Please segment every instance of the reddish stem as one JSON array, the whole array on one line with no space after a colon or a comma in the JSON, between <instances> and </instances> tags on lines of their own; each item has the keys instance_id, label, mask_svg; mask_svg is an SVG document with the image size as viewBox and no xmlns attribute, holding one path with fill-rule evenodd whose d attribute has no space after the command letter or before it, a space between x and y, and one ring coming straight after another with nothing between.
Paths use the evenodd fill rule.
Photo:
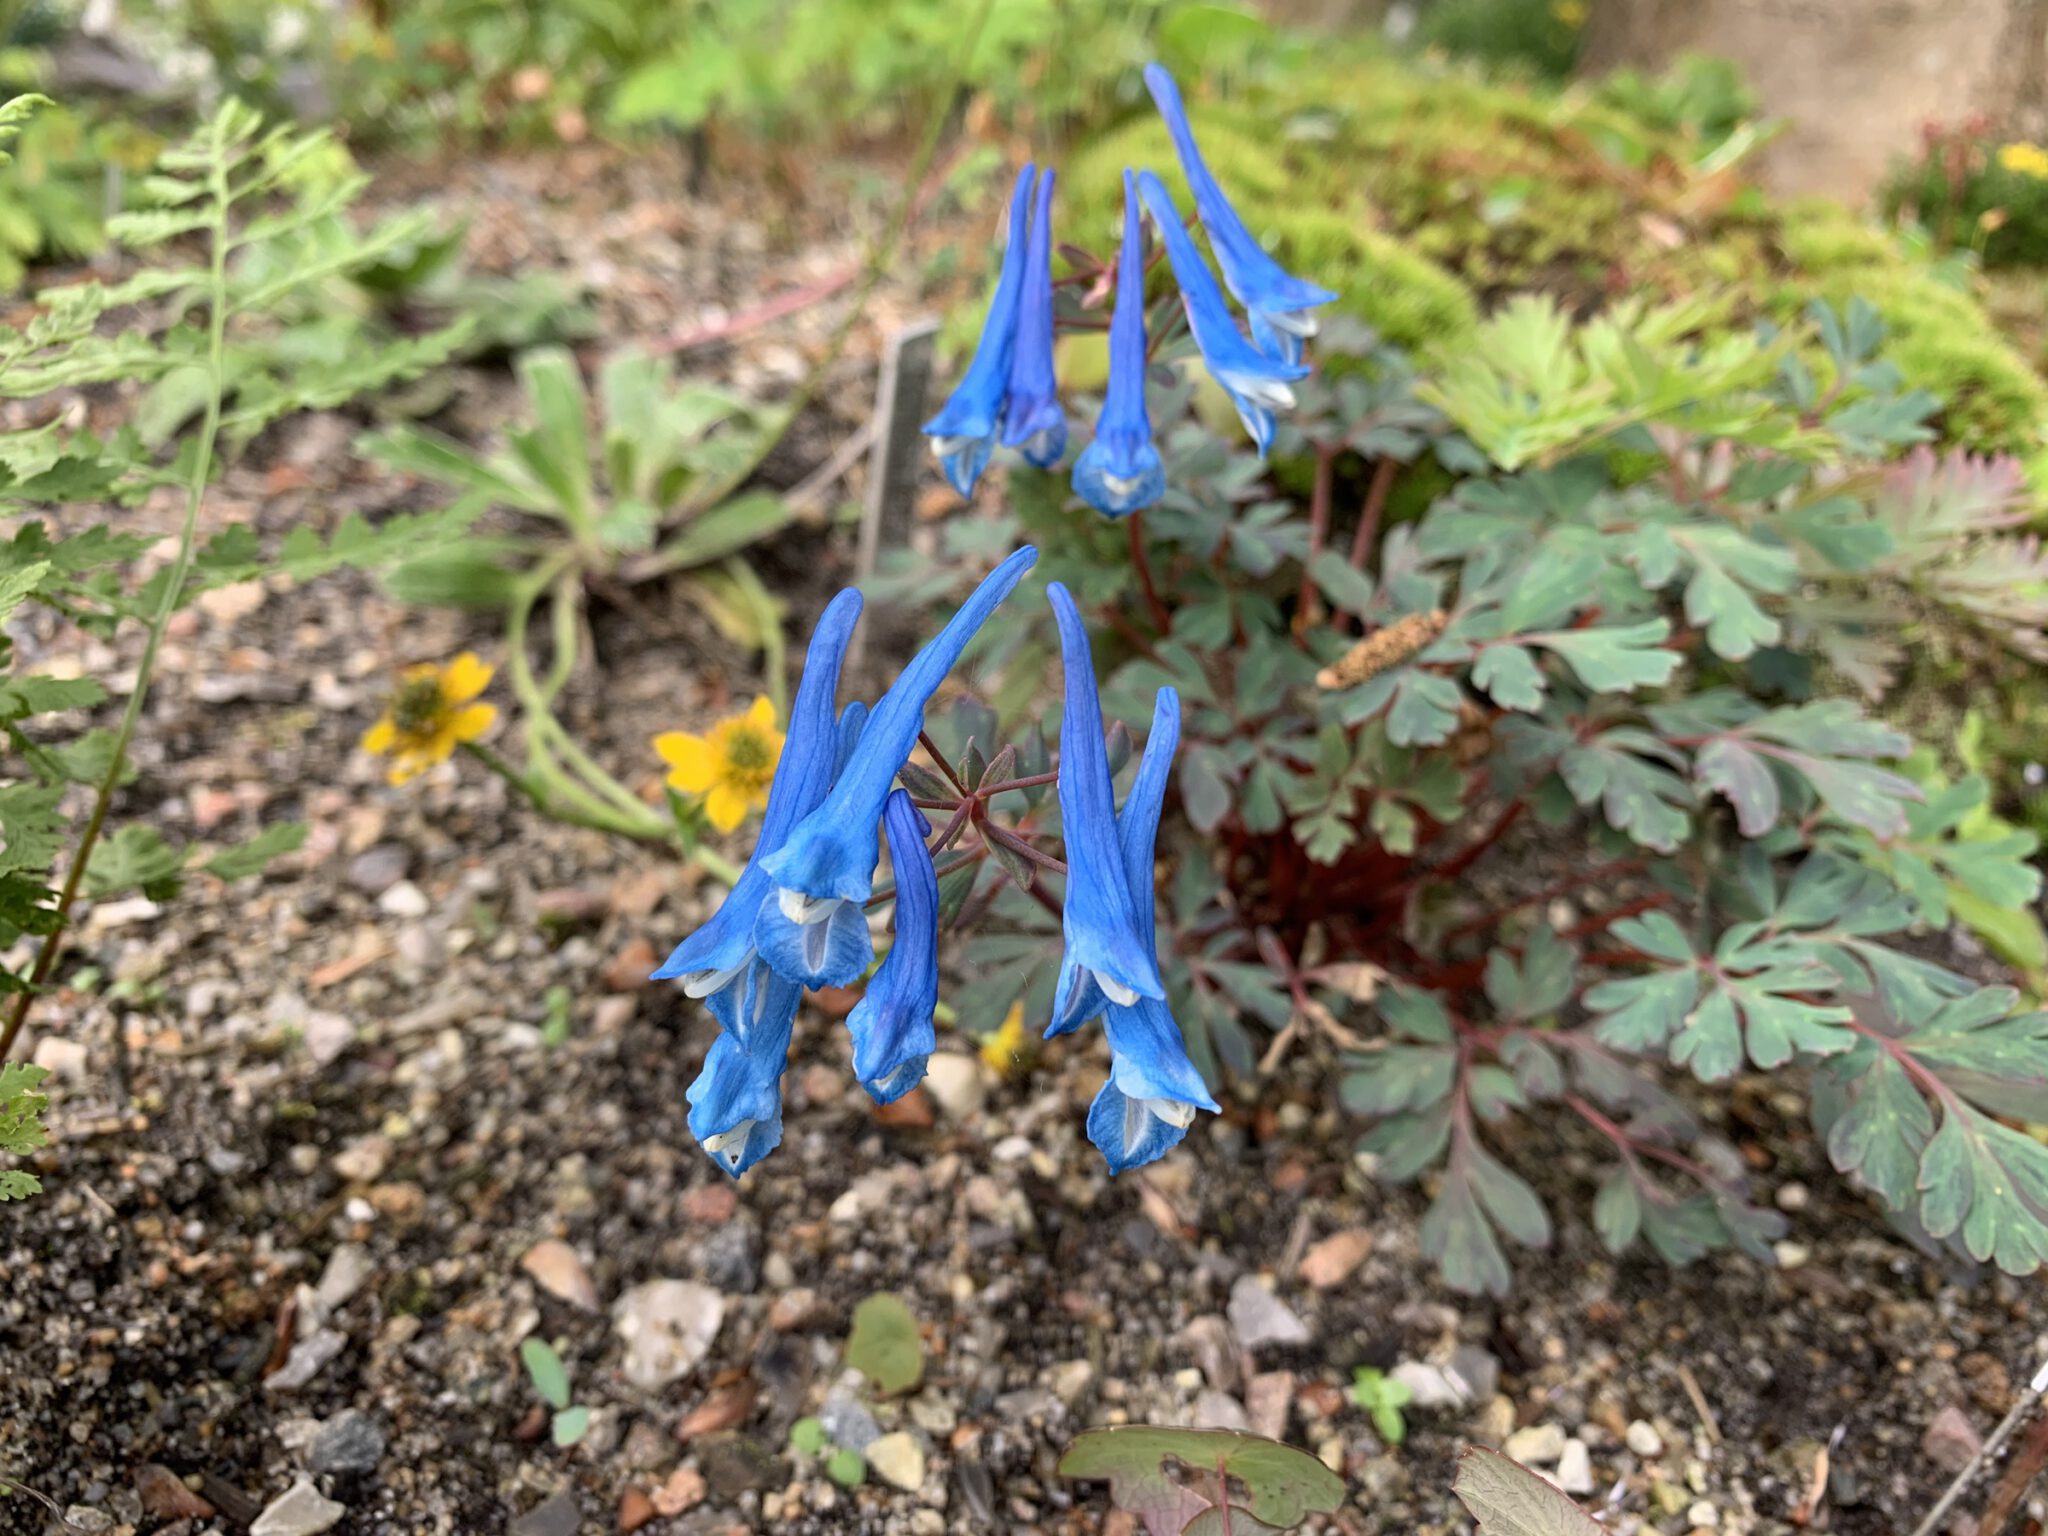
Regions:
<instances>
[{"instance_id":1,"label":"reddish stem","mask_svg":"<svg viewBox=\"0 0 2048 1536\"><path fill-rule=\"evenodd\" d=\"M970 793L951 765L926 732L920 729L918 740L920 744L932 758L944 776L963 797Z\"/></svg>"},{"instance_id":2,"label":"reddish stem","mask_svg":"<svg viewBox=\"0 0 2048 1536\"><path fill-rule=\"evenodd\" d=\"M1710 1188L1717 1187L1717 1181L1704 1166L1670 1149L1634 1138L1622 1127L1578 1095L1566 1095L1567 1105L1610 1139L1623 1154L1626 1161L1633 1165L1639 1155L1652 1157L1684 1173Z\"/></svg>"},{"instance_id":3,"label":"reddish stem","mask_svg":"<svg viewBox=\"0 0 2048 1536\"><path fill-rule=\"evenodd\" d=\"M1389 457L1378 460L1362 509L1360 522L1354 534L1349 559L1353 568L1363 572L1366 560L1374 545L1393 483L1400 466L1397 460Z\"/></svg>"},{"instance_id":4,"label":"reddish stem","mask_svg":"<svg viewBox=\"0 0 2048 1536\"><path fill-rule=\"evenodd\" d=\"M1144 543L1142 523L1143 512L1133 511L1125 520L1132 561L1156 630L1163 637L1171 631L1171 616L1157 590Z\"/></svg>"},{"instance_id":5,"label":"reddish stem","mask_svg":"<svg viewBox=\"0 0 2048 1536\"><path fill-rule=\"evenodd\" d=\"M1295 634L1304 634L1317 619L1316 591L1310 568L1325 546L1329 530L1336 450L1329 445L1317 445L1310 514L1309 547L1302 569L1294 626Z\"/></svg>"}]
</instances>

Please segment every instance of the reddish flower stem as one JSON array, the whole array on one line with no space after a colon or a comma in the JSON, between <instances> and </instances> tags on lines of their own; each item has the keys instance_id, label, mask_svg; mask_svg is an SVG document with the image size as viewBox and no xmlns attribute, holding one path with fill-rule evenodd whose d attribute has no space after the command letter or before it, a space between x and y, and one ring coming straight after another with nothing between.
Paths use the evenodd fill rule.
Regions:
<instances>
[{"instance_id":1,"label":"reddish flower stem","mask_svg":"<svg viewBox=\"0 0 2048 1536\"><path fill-rule=\"evenodd\" d=\"M1362 509L1360 521L1354 534L1349 557L1351 566L1362 572L1374 545L1395 478L1401 465L1391 457L1378 460Z\"/></svg>"},{"instance_id":2,"label":"reddish flower stem","mask_svg":"<svg viewBox=\"0 0 2048 1536\"><path fill-rule=\"evenodd\" d=\"M1311 504L1308 554L1302 568L1294 626L1296 634L1305 634L1318 617L1315 586L1310 569L1327 542L1330 521L1336 449L1328 445L1317 445Z\"/></svg>"},{"instance_id":3,"label":"reddish flower stem","mask_svg":"<svg viewBox=\"0 0 2048 1536\"><path fill-rule=\"evenodd\" d=\"M1141 511L1133 511L1125 520L1132 562L1156 630L1163 637L1171 631L1171 615L1158 593L1144 543Z\"/></svg>"}]
</instances>

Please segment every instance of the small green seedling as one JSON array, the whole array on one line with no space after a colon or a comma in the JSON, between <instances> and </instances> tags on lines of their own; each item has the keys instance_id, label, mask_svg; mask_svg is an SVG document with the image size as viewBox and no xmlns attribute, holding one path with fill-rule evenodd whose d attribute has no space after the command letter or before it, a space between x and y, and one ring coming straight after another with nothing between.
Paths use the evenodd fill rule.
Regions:
<instances>
[{"instance_id":1,"label":"small green seedling","mask_svg":"<svg viewBox=\"0 0 2048 1536\"><path fill-rule=\"evenodd\" d=\"M1109 1480L1112 1503L1139 1518L1148 1536L1243 1536L1291 1530L1312 1514L1333 1514L1345 1500L1345 1482L1312 1455L1277 1441L1235 1431L1179 1429L1139 1425L1086 1431L1072 1442L1057 1466L1064 1477Z\"/></svg>"},{"instance_id":2,"label":"small green seedling","mask_svg":"<svg viewBox=\"0 0 2048 1536\"><path fill-rule=\"evenodd\" d=\"M916 1319L905 1302L895 1294L883 1292L869 1296L857 1306L847 1347L847 1364L863 1373L880 1393L892 1394L914 1390L921 1381L924 1367L923 1347Z\"/></svg>"},{"instance_id":3,"label":"small green seedling","mask_svg":"<svg viewBox=\"0 0 2048 1536\"><path fill-rule=\"evenodd\" d=\"M47 1144L48 1136L40 1118L47 1105L47 1096L36 1091L48 1074L47 1068L16 1062L0 1064L0 1153L23 1157ZM21 1200L40 1192L42 1186L36 1176L18 1169L0 1169L0 1201Z\"/></svg>"},{"instance_id":4,"label":"small green seedling","mask_svg":"<svg viewBox=\"0 0 2048 1536\"><path fill-rule=\"evenodd\" d=\"M1390 1378L1376 1368L1362 1366L1355 1369L1351 1393L1354 1403L1369 1414L1381 1439L1390 1445L1398 1446L1405 1440L1406 1426L1401 1409L1412 1401L1412 1389L1402 1382Z\"/></svg>"},{"instance_id":5,"label":"small green seedling","mask_svg":"<svg viewBox=\"0 0 2048 1536\"><path fill-rule=\"evenodd\" d=\"M521 1358L537 1392L554 1411L551 1423L552 1439L557 1446L566 1448L579 1442L588 1430L591 1414L589 1406L571 1404L568 1370L555 1348L537 1337L530 1337L521 1344Z\"/></svg>"},{"instance_id":6,"label":"small green seedling","mask_svg":"<svg viewBox=\"0 0 2048 1536\"><path fill-rule=\"evenodd\" d=\"M826 1455L824 1470L827 1477L842 1487L853 1488L865 1482L867 1468L864 1456L858 1450L834 1445L822 1420L812 1415L796 1420L790 1430L790 1443L793 1449L807 1456Z\"/></svg>"},{"instance_id":7,"label":"small green seedling","mask_svg":"<svg viewBox=\"0 0 2048 1536\"><path fill-rule=\"evenodd\" d=\"M549 988L544 999L545 1014L541 1034L542 1046L556 1048L566 1043L570 1037L572 996L568 988L558 985Z\"/></svg>"}]
</instances>

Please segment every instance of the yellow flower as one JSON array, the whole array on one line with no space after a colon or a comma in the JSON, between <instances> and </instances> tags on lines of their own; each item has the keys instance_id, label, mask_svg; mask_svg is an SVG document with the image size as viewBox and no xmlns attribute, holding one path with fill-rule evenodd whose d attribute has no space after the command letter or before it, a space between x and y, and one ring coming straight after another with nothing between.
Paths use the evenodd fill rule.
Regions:
<instances>
[{"instance_id":1,"label":"yellow flower","mask_svg":"<svg viewBox=\"0 0 2048 1536\"><path fill-rule=\"evenodd\" d=\"M999 1028L983 1040L980 1046L980 1054L984 1063L997 1074L1008 1076L1025 1065L1029 1044L1024 1025L1024 1006L1021 999L1013 1003Z\"/></svg>"},{"instance_id":2,"label":"yellow flower","mask_svg":"<svg viewBox=\"0 0 2048 1536\"><path fill-rule=\"evenodd\" d=\"M1552 9L1552 16L1567 28L1576 29L1584 25L1589 16L1589 6L1586 0L1555 0Z\"/></svg>"},{"instance_id":3,"label":"yellow flower","mask_svg":"<svg viewBox=\"0 0 2048 1536\"><path fill-rule=\"evenodd\" d=\"M2028 142L2014 142L2002 146L1997 154L1997 162L2004 170L2034 179L2048 180L2048 151L2036 144Z\"/></svg>"},{"instance_id":4,"label":"yellow flower","mask_svg":"<svg viewBox=\"0 0 2048 1536\"><path fill-rule=\"evenodd\" d=\"M382 717L361 739L363 750L395 758L387 778L394 785L402 785L434 765L449 759L458 744L476 740L494 723L497 711L493 705L473 702L489 684L494 670L471 652L461 653L444 667L429 663L409 667Z\"/></svg>"},{"instance_id":5,"label":"yellow flower","mask_svg":"<svg viewBox=\"0 0 2048 1536\"><path fill-rule=\"evenodd\" d=\"M653 747L670 768L666 782L682 793L702 796L705 814L719 832L732 832L750 812L764 808L785 737L776 727L775 709L769 698L760 695L745 712L715 723L704 736L672 731L655 737Z\"/></svg>"}]
</instances>

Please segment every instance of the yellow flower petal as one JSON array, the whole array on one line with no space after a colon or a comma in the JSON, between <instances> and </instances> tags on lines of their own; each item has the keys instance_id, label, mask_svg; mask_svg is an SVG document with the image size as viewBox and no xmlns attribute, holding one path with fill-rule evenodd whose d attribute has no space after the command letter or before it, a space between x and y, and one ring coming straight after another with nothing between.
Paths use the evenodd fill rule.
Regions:
<instances>
[{"instance_id":1,"label":"yellow flower petal","mask_svg":"<svg viewBox=\"0 0 2048 1536\"><path fill-rule=\"evenodd\" d=\"M710 789L719 779L721 770L721 754L703 737L680 732L668 732L656 737L654 743L656 751L672 768L667 781L683 793L700 794Z\"/></svg>"},{"instance_id":2,"label":"yellow flower petal","mask_svg":"<svg viewBox=\"0 0 2048 1536\"><path fill-rule=\"evenodd\" d=\"M711 789L704 799L705 815L719 832L732 832L745 820L748 810L747 798L727 784L721 783Z\"/></svg>"},{"instance_id":3,"label":"yellow flower petal","mask_svg":"<svg viewBox=\"0 0 2048 1536\"><path fill-rule=\"evenodd\" d=\"M494 722L498 714L495 706L487 703L474 703L459 709L450 720L448 728L457 742L477 741Z\"/></svg>"},{"instance_id":4,"label":"yellow flower petal","mask_svg":"<svg viewBox=\"0 0 2048 1536\"><path fill-rule=\"evenodd\" d=\"M766 695L756 697L743 718L747 725L766 735L772 735L777 722L773 703Z\"/></svg>"},{"instance_id":5,"label":"yellow flower petal","mask_svg":"<svg viewBox=\"0 0 2048 1536\"><path fill-rule=\"evenodd\" d=\"M423 772L427 764L415 755L408 753L400 756L387 773L387 780L394 788L403 786Z\"/></svg>"},{"instance_id":6,"label":"yellow flower petal","mask_svg":"<svg viewBox=\"0 0 2048 1536\"><path fill-rule=\"evenodd\" d=\"M440 682L443 699L451 706L465 704L482 693L492 678L494 669L471 652L465 651L453 659L441 673Z\"/></svg>"},{"instance_id":7,"label":"yellow flower petal","mask_svg":"<svg viewBox=\"0 0 2048 1536\"><path fill-rule=\"evenodd\" d=\"M395 723L391 716L387 715L377 721L361 739L360 745L363 750L376 755L382 755L391 751L396 742L397 732Z\"/></svg>"},{"instance_id":8,"label":"yellow flower petal","mask_svg":"<svg viewBox=\"0 0 2048 1536\"><path fill-rule=\"evenodd\" d=\"M426 678L439 676L442 669L433 662L412 664L402 671L401 676L405 682L417 682Z\"/></svg>"}]
</instances>

